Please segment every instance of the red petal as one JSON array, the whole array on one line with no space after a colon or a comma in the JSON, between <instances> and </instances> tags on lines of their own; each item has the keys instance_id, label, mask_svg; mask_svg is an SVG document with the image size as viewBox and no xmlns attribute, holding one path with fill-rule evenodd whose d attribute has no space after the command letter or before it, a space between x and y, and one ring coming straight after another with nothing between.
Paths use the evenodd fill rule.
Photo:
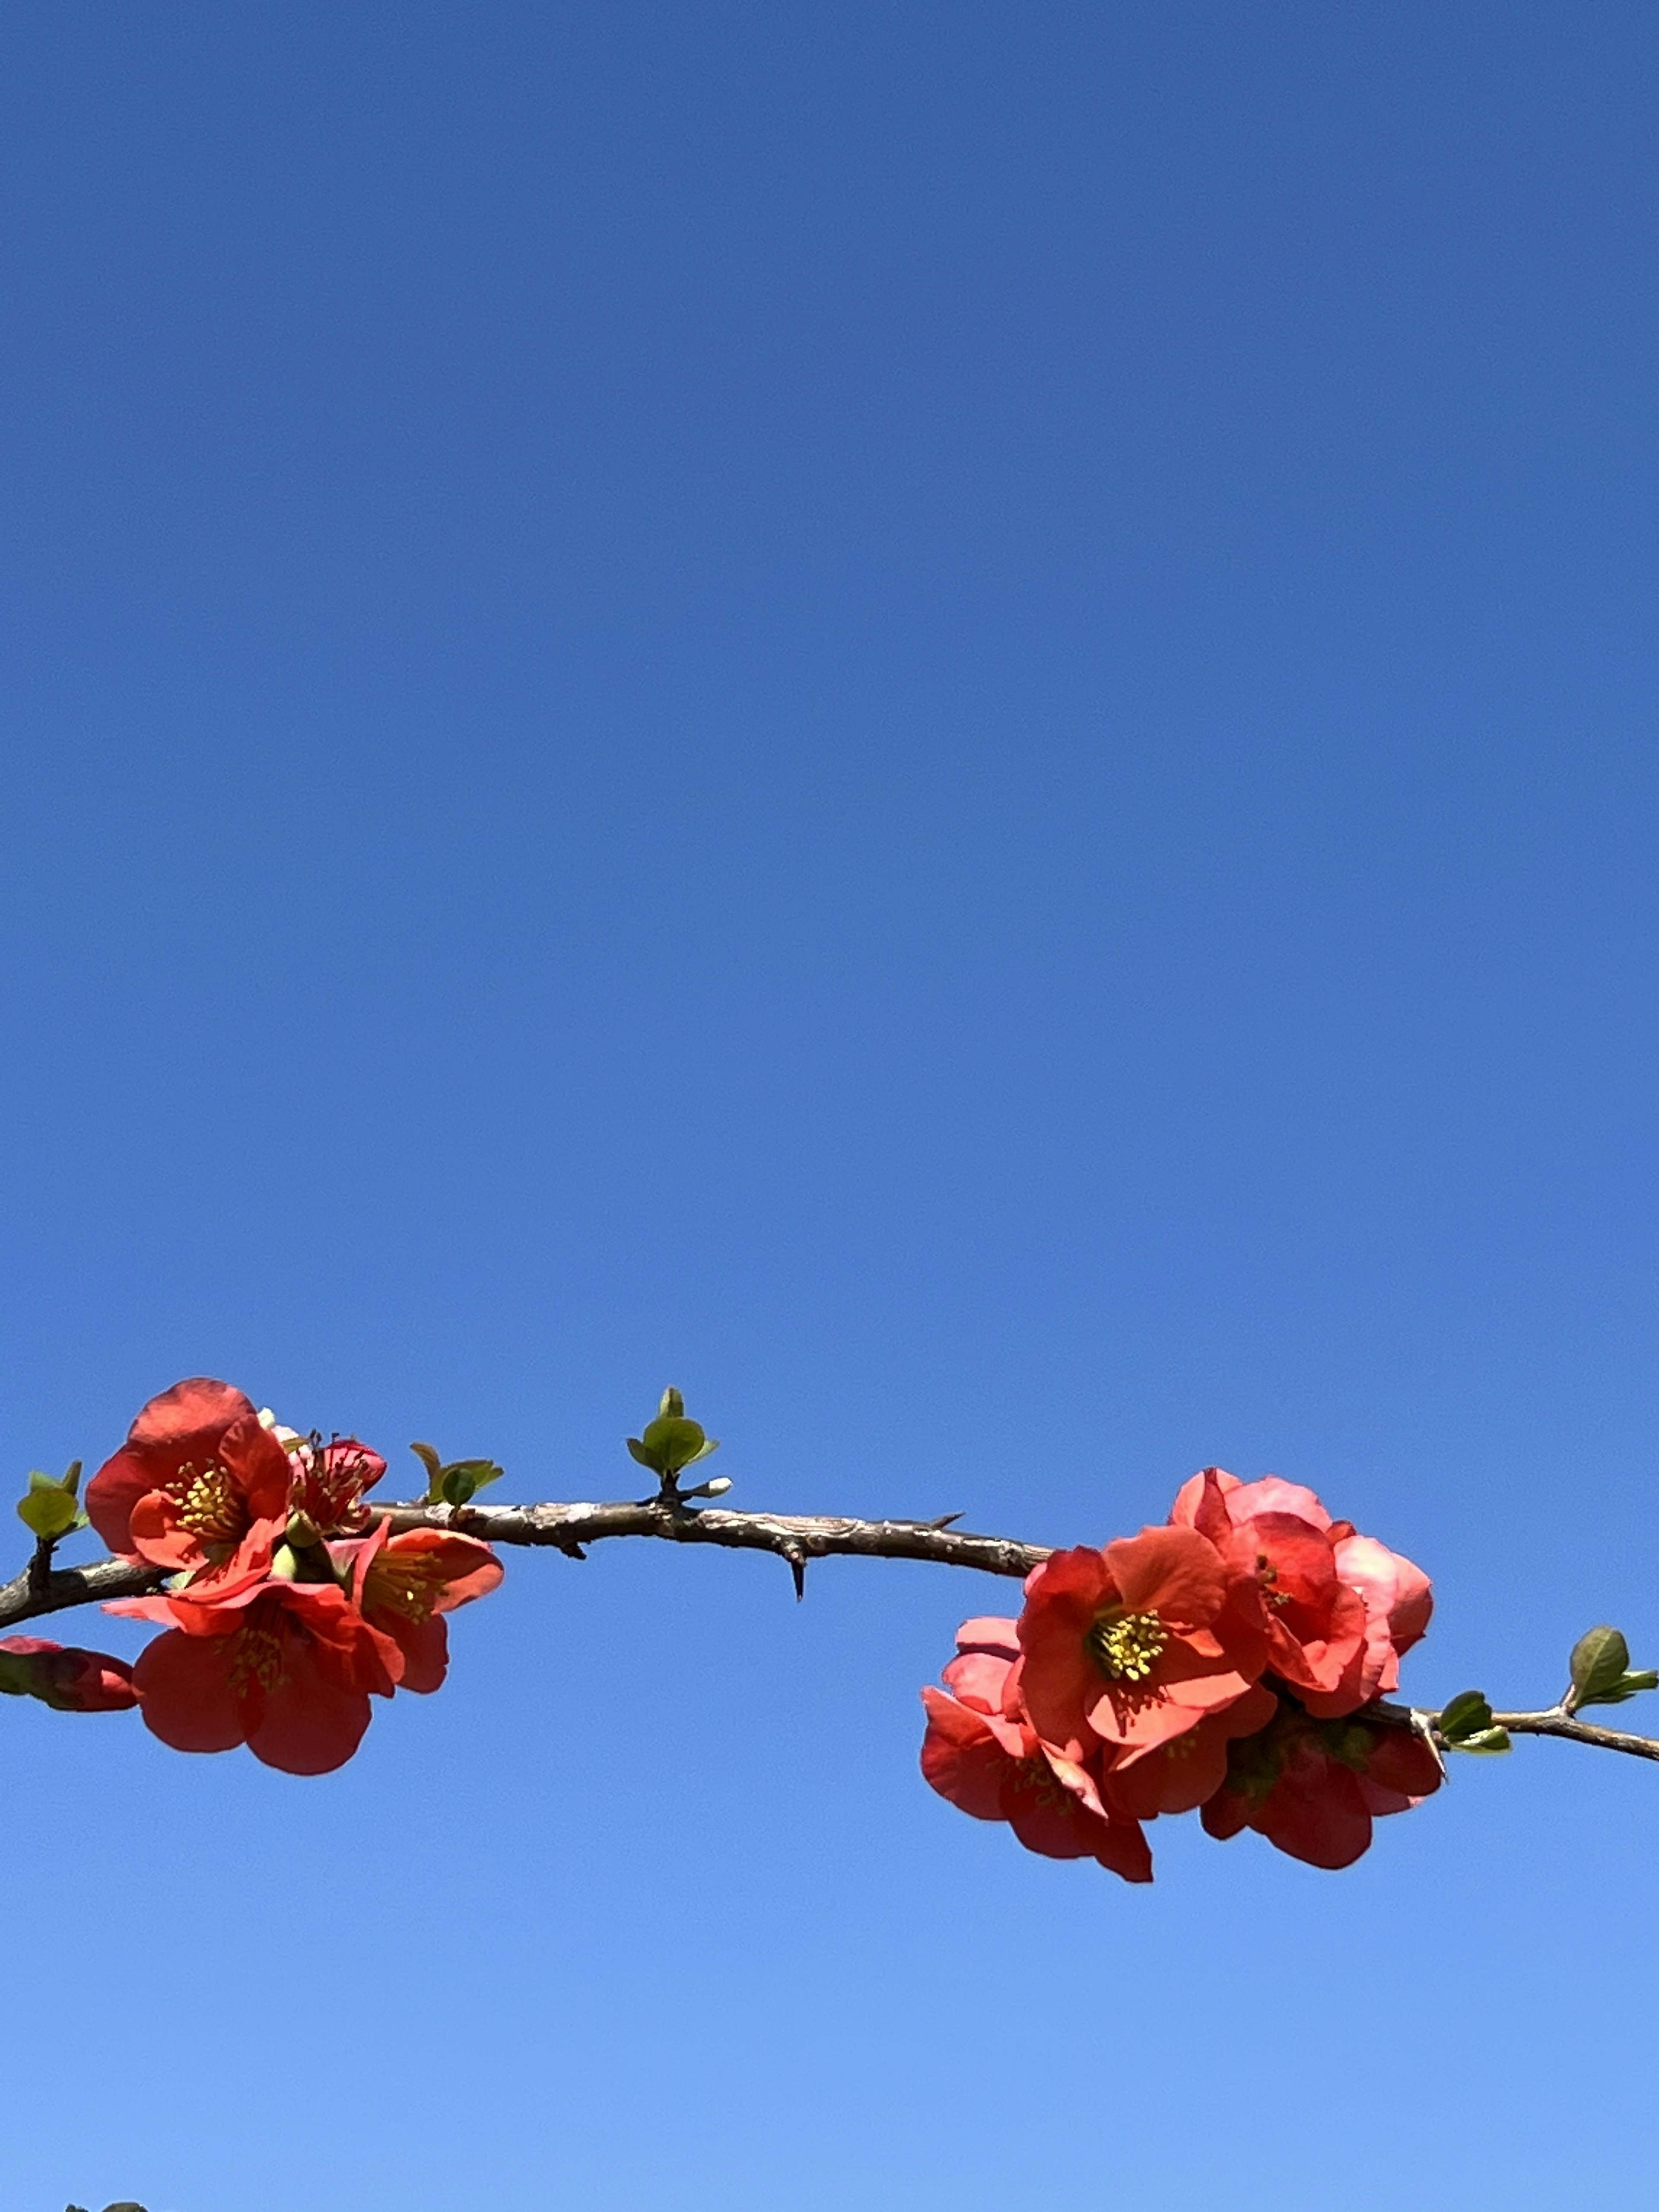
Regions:
<instances>
[{"instance_id":1,"label":"red petal","mask_svg":"<svg viewBox=\"0 0 1659 2212\"><path fill-rule=\"evenodd\" d=\"M1003 1820L1001 1787L1012 1762L995 1741L984 1721L930 1686L921 1692L929 1723L921 1756L921 1771L931 1788L973 1817L990 1820Z\"/></svg>"},{"instance_id":2,"label":"red petal","mask_svg":"<svg viewBox=\"0 0 1659 2212\"><path fill-rule=\"evenodd\" d=\"M354 1753L369 1724L370 1709L368 1694L339 1687L319 1671L317 1650L295 1638L285 1654L288 1663L283 1678L264 1698L263 1713L248 1735L248 1747L263 1763L289 1773L310 1775L331 1771L343 1765Z\"/></svg>"},{"instance_id":3,"label":"red petal","mask_svg":"<svg viewBox=\"0 0 1659 2212\"><path fill-rule=\"evenodd\" d=\"M179 1447L180 1458L191 1458L194 1447L210 1436L214 1445L233 1424L257 1411L245 1393L214 1378L197 1377L181 1381L149 1401L134 1420L127 1443L140 1449Z\"/></svg>"},{"instance_id":4,"label":"red petal","mask_svg":"<svg viewBox=\"0 0 1659 2212\"><path fill-rule=\"evenodd\" d=\"M404 1667L398 1687L424 1695L438 1690L445 1680L448 1661L446 1623L441 1616L435 1615L424 1622L397 1621L391 1629L403 1655Z\"/></svg>"},{"instance_id":5,"label":"red petal","mask_svg":"<svg viewBox=\"0 0 1659 2212\"><path fill-rule=\"evenodd\" d=\"M1206 1627L1220 1611L1226 1595L1226 1574L1216 1547L1194 1530L1180 1528L1146 1528L1137 1537L1115 1540L1105 1548L1105 1561L1125 1607L1133 1612L1154 1612L1172 1626Z\"/></svg>"},{"instance_id":6,"label":"red petal","mask_svg":"<svg viewBox=\"0 0 1659 2212\"><path fill-rule=\"evenodd\" d=\"M246 1741L241 1705L230 1690L228 1668L228 1637L209 1640L188 1637L175 1629L163 1634L144 1648L132 1673L145 1724L164 1742L180 1751L208 1753L231 1749Z\"/></svg>"}]
</instances>

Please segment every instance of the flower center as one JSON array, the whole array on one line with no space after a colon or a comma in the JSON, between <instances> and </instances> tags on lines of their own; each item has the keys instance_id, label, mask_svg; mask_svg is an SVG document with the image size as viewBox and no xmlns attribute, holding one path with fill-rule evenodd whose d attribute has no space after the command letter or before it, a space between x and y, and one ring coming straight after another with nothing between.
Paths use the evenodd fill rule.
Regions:
<instances>
[{"instance_id":1,"label":"flower center","mask_svg":"<svg viewBox=\"0 0 1659 2212\"><path fill-rule=\"evenodd\" d=\"M199 1473L189 1466L180 1471L185 1485L179 1504L179 1521L196 1535L211 1540L234 1540L241 1534L245 1522L240 1502L228 1472L211 1462Z\"/></svg>"},{"instance_id":2,"label":"flower center","mask_svg":"<svg viewBox=\"0 0 1659 2212\"><path fill-rule=\"evenodd\" d=\"M1258 1554L1256 1564L1256 1577L1266 1602L1277 1608L1282 1608L1291 1602L1291 1593L1278 1588L1278 1571L1265 1554Z\"/></svg>"},{"instance_id":3,"label":"flower center","mask_svg":"<svg viewBox=\"0 0 1659 2212\"><path fill-rule=\"evenodd\" d=\"M1139 1682L1149 1676L1169 1642L1168 1634L1157 1613L1107 1613L1098 1616L1087 1633L1086 1644L1092 1656L1110 1680Z\"/></svg>"},{"instance_id":4,"label":"flower center","mask_svg":"<svg viewBox=\"0 0 1659 2212\"><path fill-rule=\"evenodd\" d=\"M386 1608L419 1625L430 1619L448 1578L440 1557L429 1551L398 1553L385 1550L370 1564L364 1594L365 1606Z\"/></svg>"},{"instance_id":5,"label":"flower center","mask_svg":"<svg viewBox=\"0 0 1659 2212\"><path fill-rule=\"evenodd\" d=\"M235 1634L228 1657L228 1683L233 1694L242 1694L252 1683L268 1692L277 1686L285 1673L281 1638L270 1629L249 1626Z\"/></svg>"}]
</instances>

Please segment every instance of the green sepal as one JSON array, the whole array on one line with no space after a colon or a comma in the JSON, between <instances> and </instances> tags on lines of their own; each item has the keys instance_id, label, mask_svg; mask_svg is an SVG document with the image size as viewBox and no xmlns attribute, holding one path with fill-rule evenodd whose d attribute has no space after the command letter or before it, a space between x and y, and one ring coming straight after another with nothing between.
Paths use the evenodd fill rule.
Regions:
<instances>
[{"instance_id":1,"label":"green sepal","mask_svg":"<svg viewBox=\"0 0 1659 2212\"><path fill-rule=\"evenodd\" d=\"M1589 1630L1574 1646L1569 1664L1572 1687L1567 1702L1572 1710L1585 1705L1609 1701L1609 1693L1617 1692L1629 1668L1629 1653L1626 1638L1617 1629L1603 1625Z\"/></svg>"},{"instance_id":2,"label":"green sepal","mask_svg":"<svg viewBox=\"0 0 1659 2212\"><path fill-rule=\"evenodd\" d=\"M659 1402L659 1417L664 1419L679 1419L684 1416L684 1402L683 1395L675 1386L668 1386L663 1393Z\"/></svg>"}]
</instances>

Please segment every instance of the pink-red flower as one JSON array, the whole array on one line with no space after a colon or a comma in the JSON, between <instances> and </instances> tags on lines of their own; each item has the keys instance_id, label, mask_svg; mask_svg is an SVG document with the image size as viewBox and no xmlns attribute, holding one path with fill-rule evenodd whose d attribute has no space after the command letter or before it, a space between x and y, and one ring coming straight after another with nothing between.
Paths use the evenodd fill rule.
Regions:
<instances>
[{"instance_id":1,"label":"pink-red flower","mask_svg":"<svg viewBox=\"0 0 1659 2212\"><path fill-rule=\"evenodd\" d=\"M1006 1821L1026 1849L1056 1858L1091 1857L1131 1882L1152 1880L1151 1853L1139 1825L1102 1802L1094 1776L1081 1765L1046 1751L1024 1713L1019 1700L1020 1651L1013 1621L985 1617L965 1623L957 1634L958 1656L943 1672L952 1695L927 1686L921 1692L929 1721L921 1754L921 1771L933 1789L976 1819Z\"/></svg>"},{"instance_id":2,"label":"pink-red flower","mask_svg":"<svg viewBox=\"0 0 1659 2212\"><path fill-rule=\"evenodd\" d=\"M1251 1589L1208 1537L1190 1528L1152 1528L1097 1550L1083 1547L1055 1553L1028 1577L1018 1636L1024 1660L1020 1689L1026 1712L1043 1741L1071 1759L1084 1759L1098 1745L1112 1746L1127 1757L1149 1753L1244 1696L1262 1670L1267 1642Z\"/></svg>"},{"instance_id":3,"label":"pink-red flower","mask_svg":"<svg viewBox=\"0 0 1659 2212\"><path fill-rule=\"evenodd\" d=\"M398 1645L368 1623L338 1585L267 1581L229 1595L197 1599L190 1589L167 1596L118 1601L108 1611L166 1624L166 1632L146 1646L132 1672L144 1723L161 1740L179 1750L207 1753L246 1744L262 1762L295 1774L330 1771L350 1759L369 1723L369 1694L391 1695L403 1670Z\"/></svg>"},{"instance_id":4,"label":"pink-red flower","mask_svg":"<svg viewBox=\"0 0 1659 2212\"><path fill-rule=\"evenodd\" d=\"M1413 1563L1331 1517L1313 1492L1273 1476L1248 1484L1213 1467L1190 1479L1177 1495L1171 1521L1209 1537L1235 1574L1254 1587L1268 1640L1267 1669L1291 1689L1305 1709L1321 1717L1340 1717L1398 1686L1398 1659L1425 1631L1432 1604L1430 1581Z\"/></svg>"},{"instance_id":5,"label":"pink-red flower","mask_svg":"<svg viewBox=\"0 0 1659 2212\"><path fill-rule=\"evenodd\" d=\"M1442 1776L1434 1750L1413 1729L1365 1720L1362 1716L1319 1721L1285 1698L1273 1723L1261 1734L1231 1746L1226 1781L1202 1807L1201 1820L1208 1834L1226 1840L1249 1826L1286 1854L1322 1869L1338 1869L1354 1863L1370 1844L1374 1818L1409 1809L1438 1788Z\"/></svg>"},{"instance_id":6,"label":"pink-red flower","mask_svg":"<svg viewBox=\"0 0 1659 2212\"><path fill-rule=\"evenodd\" d=\"M240 1393L205 1377L180 1383L147 1405L135 1421L126 1445L102 1467L88 1486L88 1516L112 1549L228 1589L259 1581L269 1571L274 1547L286 1522L292 1472L289 1455Z\"/></svg>"},{"instance_id":7,"label":"pink-red flower","mask_svg":"<svg viewBox=\"0 0 1659 2212\"><path fill-rule=\"evenodd\" d=\"M220 1381L199 1376L180 1382L149 1401L131 1425L125 1444L101 1466L88 1486L84 1505L94 1528L113 1553L138 1557L129 1525L131 1510L142 1498L153 1492L180 1492L217 1462L218 1449L229 1429L257 1411L245 1394Z\"/></svg>"},{"instance_id":8,"label":"pink-red flower","mask_svg":"<svg viewBox=\"0 0 1659 2212\"><path fill-rule=\"evenodd\" d=\"M108 1655L23 1635L0 1638L0 1692L33 1696L58 1711L88 1712L129 1710L137 1702L128 1665Z\"/></svg>"},{"instance_id":9,"label":"pink-red flower","mask_svg":"<svg viewBox=\"0 0 1659 2212\"><path fill-rule=\"evenodd\" d=\"M352 1595L364 1618L396 1644L402 1656L401 1687L422 1693L436 1690L444 1680L447 1663L447 1633L442 1615L496 1589L502 1578L502 1567L487 1544L441 1529L419 1528L389 1537L384 1519L356 1550L352 1577Z\"/></svg>"},{"instance_id":10,"label":"pink-red flower","mask_svg":"<svg viewBox=\"0 0 1659 2212\"><path fill-rule=\"evenodd\" d=\"M335 1438L326 1445L279 1431L293 1460L294 1472L290 1505L293 1511L302 1513L322 1536L357 1536L368 1528L370 1516L363 1494L383 1478L387 1466L383 1457L354 1437Z\"/></svg>"}]
</instances>

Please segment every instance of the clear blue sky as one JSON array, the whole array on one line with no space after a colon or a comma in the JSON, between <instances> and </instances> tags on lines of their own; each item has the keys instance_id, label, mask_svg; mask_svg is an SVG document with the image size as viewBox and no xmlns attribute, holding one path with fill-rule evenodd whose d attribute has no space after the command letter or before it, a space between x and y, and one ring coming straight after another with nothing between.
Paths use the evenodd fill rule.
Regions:
<instances>
[{"instance_id":1,"label":"clear blue sky","mask_svg":"<svg viewBox=\"0 0 1659 2212\"><path fill-rule=\"evenodd\" d=\"M926 1514L1061 1543L1136 1528L1205 1461L1303 1480L1434 1572L1443 1609L1407 1687L1547 1702L1574 1635L1605 1617L1656 1660L1655 678L1659 19L1638 4L649 4L639 0L246 6L27 0L0 26L0 456L3 464L3 1453L13 1474L112 1449L141 1399L184 1373L224 1374L298 1424L502 1458L514 1498L634 1494L621 1443L672 1379L723 1438L736 1504ZM915 1774L920 1686L1001 1586L913 1566L827 1564L798 1609L776 1562L635 1547L511 1560L503 1593L458 1623L450 1686L381 1711L358 1759L322 1782L164 1752L133 1723L3 1711L8 2212L137 2196L155 2212L1003 2212L1060 2200L1298 2212L1370 2194L1427 2212L1642 2200L1656 2162L1652 1772L1550 1744L1466 1769L1344 1877L1160 1822L1155 1888L1038 1861L933 1799Z\"/></svg>"}]
</instances>

